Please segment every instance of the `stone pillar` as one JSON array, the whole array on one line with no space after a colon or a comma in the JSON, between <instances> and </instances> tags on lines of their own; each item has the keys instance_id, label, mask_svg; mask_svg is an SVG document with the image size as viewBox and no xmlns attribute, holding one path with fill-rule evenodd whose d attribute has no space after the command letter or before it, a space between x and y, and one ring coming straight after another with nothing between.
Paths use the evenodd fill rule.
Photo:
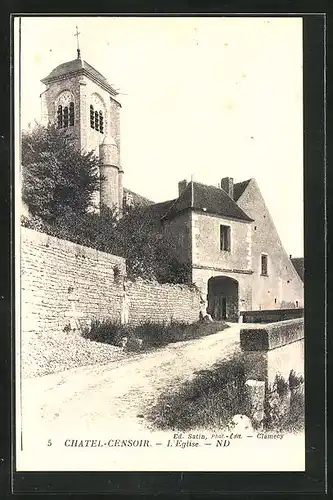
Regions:
<instances>
[{"instance_id":1,"label":"stone pillar","mask_svg":"<svg viewBox=\"0 0 333 500\"><path fill-rule=\"evenodd\" d=\"M245 382L245 388L249 404L248 412L248 416L251 420L253 427L257 428L261 426L264 419L265 392L265 382L257 380L250 379Z\"/></svg>"},{"instance_id":2,"label":"stone pillar","mask_svg":"<svg viewBox=\"0 0 333 500\"><path fill-rule=\"evenodd\" d=\"M299 379L291 375L295 368L297 373L304 374L304 356L303 352L304 336L304 320L301 318L262 325L258 325L240 329L240 346L243 353L244 371L246 383L246 389L249 400L249 416L253 421L254 426L259 424L262 410L260 400L265 404L265 419L266 425L273 426L280 425L283 420L289 413L291 401L291 381ZM299 368L303 367L303 371Z\"/></svg>"}]
</instances>

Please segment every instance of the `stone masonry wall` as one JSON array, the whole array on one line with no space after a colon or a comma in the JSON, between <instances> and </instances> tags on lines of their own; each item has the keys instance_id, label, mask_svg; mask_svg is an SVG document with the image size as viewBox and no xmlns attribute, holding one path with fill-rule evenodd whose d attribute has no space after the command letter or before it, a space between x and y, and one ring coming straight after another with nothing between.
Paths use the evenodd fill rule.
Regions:
<instances>
[{"instance_id":1,"label":"stone masonry wall","mask_svg":"<svg viewBox=\"0 0 333 500\"><path fill-rule=\"evenodd\" d=\"M126 273L125 260L121 258L25 228L21 228L21 326L22 332L42 333L44 331L62 331L78 313L78 320L84 323L94 318L112 318L119 321L123 298L123 279Z\"/></svg>"},{"instance_id":2,"label":"stone masonry wall","mask_svg":"<svg viewBox=\"0 0 333 500\"><path fill-rule=\"evenodd\" d=\"M126 266L125 259L60 239L22 227L21 232L21 330L25 335L45 332L60 332L77 320L82 327L93 319L113 319L119 321L128 319L132 324L149 319L160 322L174 320L190 322L199 320L200 295L196 288L186 285L160 284L143 280L126 281Z\"/></svg>"},{"instance_id":3,"label":"stone masonry wall","mask_svg":"<svg viewBox=\"0 0 333 500\"><path fill-rule=\"evenodd\" d=\"M194 287L186 285L166 284L161 284L139 280L127 282L126 286L129 303L128 302L129 312L129 322L136 324L142 321L149 320L153 320L158 322L183 321L189 323L198 321L200 308L200 292Z\"/></svg>"}]
</instances>

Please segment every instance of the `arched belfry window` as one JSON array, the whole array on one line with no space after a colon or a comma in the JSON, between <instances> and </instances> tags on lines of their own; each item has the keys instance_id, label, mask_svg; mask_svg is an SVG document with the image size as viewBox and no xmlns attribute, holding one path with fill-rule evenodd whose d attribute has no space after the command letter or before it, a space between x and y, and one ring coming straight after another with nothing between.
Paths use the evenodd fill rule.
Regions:
<instances>
[{"instance_id":1,"label":"arched belfry window","mask_svg":"<svg viewBox=\"0 0 333 500\"><path fill-rule=\"evenodd\" d=\"M74 126L75 120L75 109L74 102L72 94L68 91L64 91L60 95L58 99L57 116L57 124L58 128L65 128Z\"/></svg>"},{"instance_id":2,"label":"arched belfry window","mask_svg":"<svg viewBox=\"0 0 333 500\"><path fill-rule=\"evenodd\" d=\"M90 105L90 126L97 131L98 131L103 134L104 132L104 118L103 113L100 109L100 111L94 110L94 109L93 105Z\"/></svg>"},{"instance_id":3,"label":"arched belfry window","mask_svg":"<svg viewBox=\"0 0 333 500\"><path fill-rule=\"evenodd\" d=\"M90 113L90 127L95 130L104 135L105 120L104 122L104 104L102 98L98 94L94 94L91 96Z\"/></svg>"}]
</instances>

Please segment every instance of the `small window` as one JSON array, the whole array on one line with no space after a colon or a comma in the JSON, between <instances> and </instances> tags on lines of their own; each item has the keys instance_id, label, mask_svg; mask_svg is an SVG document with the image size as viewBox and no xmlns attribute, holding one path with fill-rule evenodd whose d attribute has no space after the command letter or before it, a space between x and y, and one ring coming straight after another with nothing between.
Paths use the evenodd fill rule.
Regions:
<instances>
[{"instance_id":1,"label":"small window","mask_svg":"<svg viewBox=\"0 0 333 500\"><path fill-rule=\"evenodd\" d=\"M221 225L220 228L220 250L223 251L230 251L230 227L228 226Z\"/></svg>"},{"instance_id":2,"label":"small window","mask_svg":"<svg viewBox=\"0 0 333 500\"><path fill-rule=\"evenodd\" d=\"M261 257L261 275L266 276L268 276L268 256L266 254L262 254Z\"/></svg>"},{"instance_id":3,"label":"small window","mask_svg":"<svg viewBox=\"0 0 333 500\"><path fill-rule=\"evenodd\" d=\"M69 124L70 126L74 126L74 102L70 102L69 115Z\"/></svg>"},{"instance_id":4,"label":"small window","mask_svg":"<svg viewBox=\"0 0 333 500\"><path fill-rule=\"evenodd\" d=\"M92 105L90 105L90 124L91 128L95 129L95 120L94 109Z\"/></svg>"}]
</instances>

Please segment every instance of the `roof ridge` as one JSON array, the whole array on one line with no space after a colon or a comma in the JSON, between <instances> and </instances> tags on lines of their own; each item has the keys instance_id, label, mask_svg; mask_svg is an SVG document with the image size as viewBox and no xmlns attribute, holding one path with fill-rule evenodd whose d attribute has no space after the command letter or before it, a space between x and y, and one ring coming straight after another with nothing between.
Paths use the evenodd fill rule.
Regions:
<instances>
[{"instance_id":1,"label":"roof ridge","mask_svg":"<svg viewBox=\"0 0 333 500\"><path fill-rule=\"evenodd\" d=\"M249 217L238 204L234 199L235 198L232 198L222 187L220 188L215 188L221 191L221 189L226 196L227 194L227 196L238 208L242 213L243 214L247 217ZM215 187L213 186L208 186L211 187Z\"/></svg>"},{"instance_id":2,"label":"roof ridge","mask_svg":"<svg viewBox=\"0 0 333 500\"><path fill-rule=\"evenodd\" d=\"M252 178L252 176L251 178L241 181L234 183L234 185L238 185L244 183L249 182L254 179Z\"/></svg>"},{"instance_id":3,"label":"roof ridge","mask_svg":"<svg viewBox=\"0 0 333 500\"><path fill-rule=\"evenodd\" d=\"M193 184L193 181L190 181L186 186L179 196L175 199L173 204L171 205L167 211L161 218L162 219L164 219L174 206L183 196L185 192L186 192L188 188L191 183Z\"/></svg>"},{"instance_id":4,"label":"roof ridge","mask_svg":"<svg viewBox=\"0 0 333 500\"><path fill-rule=\"evenodd\" d=\"M103 78L101 79L107 80L107 78L99 71L93 66L85 60L83 60L83 63L94 70L97 73Z\"/></svg>"}]
</instances>

